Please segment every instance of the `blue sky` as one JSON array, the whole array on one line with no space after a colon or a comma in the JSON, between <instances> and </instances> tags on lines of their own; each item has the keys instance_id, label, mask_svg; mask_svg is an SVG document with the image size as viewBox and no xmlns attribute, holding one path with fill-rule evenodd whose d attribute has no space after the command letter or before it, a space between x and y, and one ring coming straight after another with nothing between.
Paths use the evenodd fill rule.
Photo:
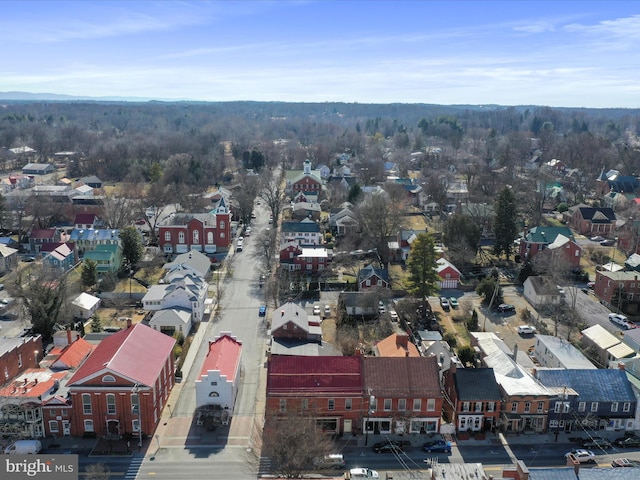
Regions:
<instances>
[{"instance_id":1,"label":"blue sky","mask_svg":"<svg viewBox=\"0 0 640 480\"><path fill-rule=\"evenodd\" d=\"M0 20L0 91L44 92L82 96L118 96L219 101L238 100L324 102L540 105L578 107L640 107L640 2L630 1L416 1L149 1L26 1L1 1Z\"/></svg>"}]
</instances>

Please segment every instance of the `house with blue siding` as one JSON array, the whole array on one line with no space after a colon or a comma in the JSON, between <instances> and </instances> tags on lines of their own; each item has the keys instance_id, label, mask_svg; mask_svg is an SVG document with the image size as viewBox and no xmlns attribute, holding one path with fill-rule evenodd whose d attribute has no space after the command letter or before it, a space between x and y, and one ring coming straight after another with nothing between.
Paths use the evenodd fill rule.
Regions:
<instances>
[{"instance_id":1,"label":"house with blue siding","mask_svg":"<svg viewBox=\"0 0 640 480\"><path fill-rule=\"evenodd\" d=\"M542 385L557 394L549 403L549 431L553 432L556 428L568 431L589 429L594 430L616 431L633 430L637 406L637 400L624 369L554 369L537 371L536 378Z\"/></svg>"}]
</instances>

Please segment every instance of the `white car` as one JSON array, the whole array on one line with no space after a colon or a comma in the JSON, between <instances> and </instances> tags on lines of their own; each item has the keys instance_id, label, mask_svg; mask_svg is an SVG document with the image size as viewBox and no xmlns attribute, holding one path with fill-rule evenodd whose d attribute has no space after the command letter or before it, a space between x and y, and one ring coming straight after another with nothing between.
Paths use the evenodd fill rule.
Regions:
<instances>
[{"instance_id":1,"label":"white car","mask_svg":"<svg viewBox=\"0 0 640 480\"><path fill-rule=\"evenodd\" d=\"M319 305L314 305L313 310L313 314L316 315L320 315L321 311L321 309Z\"/></svg>"},{"instance_id":2,"label":"white car","mask_svg":"<svg viewBox=\"0 0 640 480\"><path fill-rule=\"evenodd\" d=\"M534 334L536 330L535 327L528 325L523 325L518 327L518 334Z\"/></svg>"},{"instance_id":3,"label":"white car","mask_svg":"<svg viewBox=\"0 0 640 480\"><path fill-rule=\"evenodd\" d=\"M331 309L330 305L325 305L324 308L324 315L325 317L329 317L331 314Z\"/></svg>"},{"instance_id":4,"label":"white car","mask_svg":"<svg viewBox=\"0 0 640 480\"><path fill-rule=\"evenodd\" d=\"M583 449L577 449L569 451L565 455L565 459L568 459L571 454L580 463L586 463L595 462L595 454L591 451Z\"/></svg>"},{"instance_id":5,"label":"white car","mask_svg":"<svg viewBox=\"0 0 640 480\"><path fill-rule=\"evenodd\" d=\"M627 317L621 314L611 313L608 317L610 321L623 328L628 330L629 329L633 328L633 324L629 323Z\"/></svg>"},{"instance_id":6,"label":"white car","mask_svg":"<svg viewBox=\"0 0 640 480\"><path fill-rule=\"evenodd\" d=\"M394 310L390 310L389 313L390 317L392 321L397 322L398 320L398 315L396 311Z\"/></svg>"}]
</instances>

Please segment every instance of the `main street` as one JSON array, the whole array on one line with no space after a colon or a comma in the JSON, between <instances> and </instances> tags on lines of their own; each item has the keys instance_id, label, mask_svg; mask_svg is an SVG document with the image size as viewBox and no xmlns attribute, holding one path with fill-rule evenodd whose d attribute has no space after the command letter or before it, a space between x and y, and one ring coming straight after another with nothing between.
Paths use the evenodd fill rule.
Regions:
<instances>
[{"instance_id":1,"label":"main street","mask_svg":"<svg viewBox=\"0 0 640 480\"><path fill-rule=\"evenodd\" d=\"M258 315L259 306L264 303L262 290L259 286L259 273L256 268L255 247L253 240L267 226L269 214L264 208L256 207L257 218L253 222L253 235L245 239L243 251L230 254L225 264L228 274L220 285L221 296L217 315L212 313L210 321L202 323L199 328L204 329L204 335L198 335L202 340L200 345L191 345L198 350L190 372L185 372L177 402L172 406L168 423L183 425L185 435L179 432L173 434L167 430L163 437L158 438L159 448L154 454L153 440L149 448L150 452L140 467L137 478L196 479L255 479L257 460L254 454L254 442L261 437L261 430L263 406L259 392L264 389L262 370L264 366L264 354L266 331L265 318ZM229 332L243 343L240 387L230 427L221 427L219 432L206 432L204 426L197 424L194 382L208 350L208 343L222 332Z\"/></svg>"}]
</instances>

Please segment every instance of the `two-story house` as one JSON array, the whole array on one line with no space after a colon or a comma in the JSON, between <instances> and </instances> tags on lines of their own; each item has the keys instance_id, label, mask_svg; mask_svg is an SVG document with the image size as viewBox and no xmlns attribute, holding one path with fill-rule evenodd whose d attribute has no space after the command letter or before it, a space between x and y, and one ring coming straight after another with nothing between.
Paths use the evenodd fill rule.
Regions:
<instances>
[{"instance_id":1,"label":"two-story house","mask_svg":"<svg viewBox=\"0 0 640 480\"><path fill-rule=\"evenodd\" d=\"M618 271L596 270L596 275L593 289L595 295L600 302L608 306L616 305L625 312L631 315L638 315L638 302L640 299L640 273L636 271Z\"/></svg>"},{"instance_id":2,"label":"two-story house","mask_svg":"<svg viewBox=\"0 0 640 480\"><path fill-rule=\"evenodd\" d=\"M191 311L192 321L197 322L201 321L204 315L205 307L205 301L207 297L208 283L201 278L197 276L188 274L174 279L170 284L164 284L152 285L148 290L142 300L144 310L154 311L175 308L182 308Z\"/></svg>"},{"instance_id":3,"label":"two-story house","mask_svg":"<svg viewBox=\"0 0 640 480\"><path fill-rule=\"evenodd\" d=\"M358 218L352 208L352 204L346 203L341 206L340 208L330 212L329 221L330 231L336 236L342 236L358 232L360 227Z\"/></svg>"},{"instance_id":4,"label":"two-story house","mask_svg":"<svg viewBox=\"0 0 640 480\"><path fill-rule=\"evenodd\" d=\"M319 245L301 245L293 241L289 241L282 245L279 255L280 259L280 265L290 271L300 271L308 273L316 273L324 271L327 267L329 259L328 251L325 246Z\"/></svg>"},{"instance_id":5,"label":"two-story house","mask_svg":"<svg viewBox=\"0 0 640 480\"><path fill-rule=\"evenodd\" d=\"M369 264L358 272L358 276L357 280L358 284L358 290L361 291L372 288L389 288L390 285L389 280L389 275L387 270L376 268L373 264Z\"/></svg>"},{"instance_id":6,"label":"two-story house","mask_svg":"<svg viewBox=\"0 0 640 480\"><path fill-rule=\"evenodd\" d=\"M564 227L537 226L525 231L521 240L519 253L522 261L529 261L542 251L548 250L550 255L559 255L563 260L576 267L579 266L582 248L576 241L570 228Z\"/></svg>"},{"instance_id":7,"label":"two-story house","mask_svg":"<svg viewBox=\"0 0 640 480\"><path fill-rule=\"evenodd\" d=\"M140 323L133 325L129 323L127 328L104 339L95 349L67 382L72 405L71 436L111 436L118 438L125 436L147 436L154 432L160 420L162 410L166 404L174 382L174 358L173 349L175 340Z\"/></svg>"},{"instance_id":8,"label":"two-story house","mask_svg":"<svg viewBox=\"0 0 640 480\"><path fill-rule=\"evenodd\" d=\"M289 302L280 306L273 312L271 326L271 334L274 339L285 340L301 340L313 342L320 342L322 339L322 330L320 326L321 320L317 315L308 315L306 311L295 303Z\"/></svg>"},{"instance_id":9,"label":"two-story house","mask_svg":"<svg viewBox=\"0 0 640 480\"><path fill-rule=\"evenodd\" d=\"M470 431L477 432L493 430L499 422L502 405L502 397L492 368L458 368L453 364L443 375L444 385L444 390L447 394L444 409L447 413L451 423L455 425L457 433Z\"/></svg>"},{"instance_id":10,"label":"two-story house","mask_svg":"<svg viewBox=\"0 0 640 480\"><path fill-rule=\"evenodd\" d=\"M281 225L282 242L294 242L300 245L320 245L322 242L322 235L319 223L307 218L301 221L284 221Z\"/></svg>"},{"instance_id":11,"label":"two-story house","mask_svg":"<svg viewBox=\"0 0 640 480\"><path fill-rule=\"evenodd\" d=\"M549 370L543 369L538 371L536 375L541 384L550 389L555 389L558 396L550 402L549 419L549 425L551 432L556 428L563 429L567 431L578 430L582 431L586 428L611 431L626 430L633 430L637 401L624 369L565 369Z\"/></svg>"}]
</instances>

